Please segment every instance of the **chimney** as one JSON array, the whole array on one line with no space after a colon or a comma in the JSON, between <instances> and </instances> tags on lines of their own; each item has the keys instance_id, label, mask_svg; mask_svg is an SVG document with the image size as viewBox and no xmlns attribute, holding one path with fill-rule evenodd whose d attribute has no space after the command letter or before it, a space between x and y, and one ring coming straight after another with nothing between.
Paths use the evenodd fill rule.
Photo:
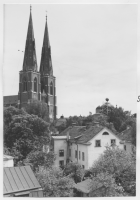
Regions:
<instances>
[{"instance_id":1,"label":"chimney","mask_svg":"<svg viewBox=\"0 0 140 200\"><path fill-rule=\"evenodd\" d=\"M100 123L99 125L99 122L94 122L94 124L93 122L94 126L99 127Z\"/></svg>"},{"instance_id":2,"label":"chimney","mask_svg":"<svg viewBox=\"0 0 140 200\"><path fill-rule=\"evenodd\" d=\"M112 122L109 123L109 128L112 129L114 128L114 126Z\"/></svg>"},{"instance_id":3,"label":"chimney","mask_svg":"<svg viewBox=\"0 0 140 200\"><path fill-rule=\"evenodd\" d=\"M87 123L86 124L86 129L87 129L93 125L91 124L93 123L89 122Z\"/></svg>"}]
</instances>

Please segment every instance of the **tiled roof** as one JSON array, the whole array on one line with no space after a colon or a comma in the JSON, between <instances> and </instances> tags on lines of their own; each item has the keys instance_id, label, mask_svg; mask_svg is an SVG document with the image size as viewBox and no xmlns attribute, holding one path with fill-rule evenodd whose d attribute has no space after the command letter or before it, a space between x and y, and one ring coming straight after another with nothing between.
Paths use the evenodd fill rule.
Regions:
<instances>
[{"instance_id":1,"label":"tiled roof","mask_svg":"<svg viewBox=\"0 0 140 200\"><path fill-rule=\"evenodd\" d=\"M63 136L67 135L68 131L69 132L69 136L70 136L72 140L73 138L78 136L84 134L84 133L86 129L86 127L84 126L72 126L74 127L69 127L59 134L59 136Z\"/></svg>"},{"instance_id":2,"label":"tiled roof","mask_svg":"<svg viewBox=\"0 0 140 200\"><path fill-rule=\"evenodd\" d=\"M132 131L132 127L129 127L131 128L127 129L117 135L121 138L121 139L125 141L130 142L132 141L132 137L131 133Z\"/></svg>"},{"instance_id":3,"label":"tiled roof","mask_svg":"<svg viewBox=\"0 0 140 200\"><path fill-rule=\"evenodd\" d=\"M74 138L79 137L77 136L82 136L76 139L77 143L87 143L89 141L105 127L101 126L90 126L87 130L85 126L73 126L75 127L70 128L72 127L69 127L66 129L60 134L58 135L61 136L67 135L68 131L69 133L69 135L71 139L71 142L74 142Z\"/></svg>"},{"instance_id":4,"label":"tiled roof","mask_svg":"<svg viewBox=\"0 0 140 200\"><path fill-rule=\"evenodd\" d=\"M55 126L61 126L61 125L66 123L66 119L64 118L62 119L58 119Z\"/></svg>"},{"instance_id":5,"label":"tiled roof","mask_svg":"<svg viewBox=\"0 0 140 200\"><path fill-rule=\"evenodd\" d=\"M18 95L14 95L10 96L4 96L4 104L17 104L18 102Z\"/></svg>"},{"instance_id":6,"label":"tiled roof","mask_svg":"<svg viewBox=\"0 0 140 200\"><path fill-rule=\"evenodd\" d=\"M24 166L20 167L5 167L4 170L3 187L3 193L4 195L13 193L17 193L18 192L31 190L37 188L41 188L41 187L36 178L30 167L31 166Z\"/></svg>"},{"instance_id":7,"label":"tiled roof","mask_svg":"<svg viewBox=\"0 0 140 200\"><path fill-rule=\"evenodd\" d=\"M80 143L85 143L89 141L97 134L105 127L101 126L98 126L100 127L94 126L90 126L92 127L88 127L90 128L86 130L84 135L81 135L83 136L79 138L77 142Z\"/></svg>"},{"instance_id":8,"label":"tiled roof","mask_svg":"<svg viewBox=\"0 0 140 200\"><path fill-rule=\"evenodd\" d=\"M87 179L83 181L76 184L75 184L74 188L75 188L79 191L85 193L89 194L88 193L90 192L91 188L91 184L92 180L91 179Z\"/></svg>"},{"instance_id":9,"label":"tiled roof","mask_svg":"<svg viewBox=\"0 0 140 200\"><path fill-rule=\"evenodd\" d=\"M83 193L86 193L87 194L93 191L100 189L103 185L103 183L101 183L97 184L96 180L94 183L94 178L92 179L87 179L74 185L74 188Z\"/></svg>"}]
</instances>

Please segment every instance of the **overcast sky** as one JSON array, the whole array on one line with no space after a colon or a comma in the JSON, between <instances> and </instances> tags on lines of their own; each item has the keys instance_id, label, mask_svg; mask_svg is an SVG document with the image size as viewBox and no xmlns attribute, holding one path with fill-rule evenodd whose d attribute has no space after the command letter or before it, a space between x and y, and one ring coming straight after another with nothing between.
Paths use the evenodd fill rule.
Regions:
<instances>
[{"instance_id":1,"label":"overcast sky","mask_svg":"<svg viewBox=\"0 0 140 200\"><path fill-rule=\"evenodd\" d=\"M87 116L90 112L95 113L95 108L105 102L105 98L108 97L111 104L123 107L126 110L131 110L134 114L136 111L136 101L137 97L136 90L137 60L137 5L129 4L105 4L70 5L60 4L53 4L38 5L32 4L32 15L37 57L38 71L40 67L41 50L43 41L46 11L47 9L49 35L51 47L54 76L56 77L56 88L58 112L58 117L63 114L66 117L76 115L82 115ZM19 72L22 68L24 54L17 49L24 51L29 18L30 5L6 5L4 12L4 45L3 90L3 95L17 95L19 88Z\"/></svg>"}]
</instances>

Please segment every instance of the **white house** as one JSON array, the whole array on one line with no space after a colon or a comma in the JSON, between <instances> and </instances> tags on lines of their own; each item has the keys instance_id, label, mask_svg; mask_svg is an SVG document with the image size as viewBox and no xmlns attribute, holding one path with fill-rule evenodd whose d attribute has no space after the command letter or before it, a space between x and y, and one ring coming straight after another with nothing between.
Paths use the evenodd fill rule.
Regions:
<instances>
[{"instance_id":1,"label":"white house","mask_svg":"<svg viewBox=\"0 0 140 200\"><path fill-rule=\"evenodd\" d=\"M7 155L3 155L3 167L13 167L14 165L14 160L13 162L14 157Z\"/></svg>"},{"instance_id":2,"label":"white house","mask_svg":"<svg viewBox=\"0 0 140 200\"><path fill-rule=\"evenodd\" d=\"M54 152L56 156L55 165L60 166L65 165L67 161L76 162L80 164L84 169L88 169L92 166L94 161L103 153L107 145L108 146L113 146L115 145L122 149L124 149L124 144L122 143L120 138L116 135L109 129L98 124L98 123L94 126L87 127L83 126L76 126L70 127L65 130L58 136L54 136Z\"/></svg>"}]
</instances>

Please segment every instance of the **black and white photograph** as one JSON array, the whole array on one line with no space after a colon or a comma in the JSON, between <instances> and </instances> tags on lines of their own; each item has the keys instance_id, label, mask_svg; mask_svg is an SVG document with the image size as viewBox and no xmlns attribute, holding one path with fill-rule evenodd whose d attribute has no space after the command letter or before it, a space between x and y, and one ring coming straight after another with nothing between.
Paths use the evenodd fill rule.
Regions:
<instances>
[{"instance_id":1,"label":"black and white photograph","mask_svg":"<svg viewBox=\"0 0 140 200\"><path fill-rule=\"evenodd\" d=\"M138 66L138 5L134 3L102 3L98 4L81 2L77 3L42 3L33 3L29 1L25 4L11 3L3 4L3 54L2 77L3 117L3 197L109 197L137 197L136 192L137 135L137 104L140 104L140 91L138 95L137 72Z\"/></svg>"}]
</instances>

